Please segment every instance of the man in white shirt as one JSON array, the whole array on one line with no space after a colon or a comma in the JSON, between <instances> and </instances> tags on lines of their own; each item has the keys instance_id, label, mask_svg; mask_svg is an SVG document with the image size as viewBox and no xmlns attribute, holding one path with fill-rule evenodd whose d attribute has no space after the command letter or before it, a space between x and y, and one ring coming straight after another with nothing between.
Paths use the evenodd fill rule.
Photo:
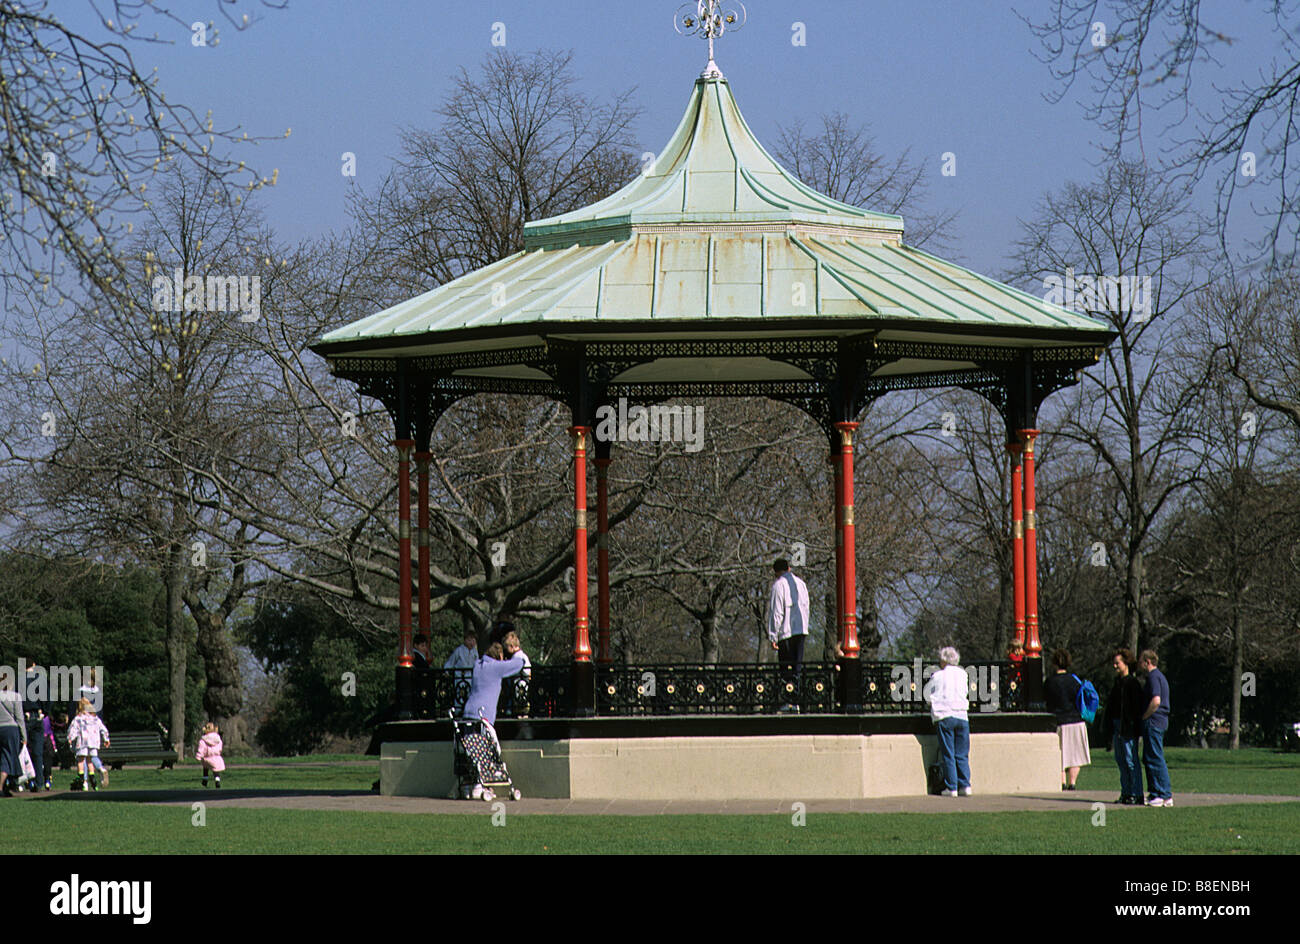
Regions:
<instances>
[{"instance_id":1,"label":"man in white shirt","mask_svg":"<svg viewBox=\"0 0 1300 944\"><path fill-rule=\"evenodd\" d=\"M944 796L970 796L972 792L968 757L969 753L968 695L969 681L966 672L959 667L959 653L954 647L944 647L939 654L942 668L925 683L923 690L925 699L930 702L932 719L935 725L939 748L939 759L944 772Z\"/></svg>"},{"instance_id":2,"label":"man in white shirt","mask_svg":"<svg viewBox=\"0 0 1300 944\"><path fill-rule=\"evenodd\" d=\"M778 558L773 566L775 576L770 593L767 624L769 639L778 653L783 691L781 711L798 711L803 653L809 625L809 596L806 583L790 571L788 561Z\"/></svg>"},{"instance_id":3,"label":"man in white shirt","mask_svg":"<svg viewBox=\"0 0 1300 944\"><path fill-rule=\"evenodd\" d=\"M454 650L444 664L444 669L472 669L477 659L477 638L475 633L471 631L465 631L463 638L463 643Z\"/></svg>"}]
</instances>

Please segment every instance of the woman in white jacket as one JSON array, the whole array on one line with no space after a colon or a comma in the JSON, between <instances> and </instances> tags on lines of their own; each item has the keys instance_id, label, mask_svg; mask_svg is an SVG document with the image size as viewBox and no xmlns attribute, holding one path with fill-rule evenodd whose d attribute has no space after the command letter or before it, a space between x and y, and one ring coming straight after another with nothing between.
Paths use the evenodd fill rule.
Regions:
<instances>
[{"instance_id":1,"label":"woman in white jacket","mask_svg":"<svg viewBox=\"0 0 1300 944\"><path fill-rule=\"evenodd\" d=\"M972 792L969 766L968 675L959 666L959 652L951 646L940 650L939 657L943 667L926 682L924 689L926 699L930 702L932 719L935 725L939 748L940 761L944 774L944 796L970 796Z\"/></svg>"}]
</instances>

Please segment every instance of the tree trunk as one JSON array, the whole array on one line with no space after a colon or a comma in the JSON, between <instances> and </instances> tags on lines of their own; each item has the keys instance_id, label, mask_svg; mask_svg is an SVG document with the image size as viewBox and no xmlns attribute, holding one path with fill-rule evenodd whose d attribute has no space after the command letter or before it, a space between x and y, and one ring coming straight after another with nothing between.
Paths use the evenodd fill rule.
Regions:
<instances>
[{"instance_id":1,"label":"tree trunk","mask_svg":"<svg viewBox=\"0 0 1300 944\"><path fill-rule=\"evenodd\" d=\"M825 608L826 618L823 651L823 661L828 662L835 662L839 631L836 594L834 590L834 582L835 576L832 570L831 590L825 598Z\"/></svg>"},{"instance_id":2,"label":"tree trunk","mask_svg":"<svg viewBox=\"0 0 1300 944\"><path fill-rule=\"evenodd\" d=\"M1135 547L1130 550L1126 571L1126 584L1125 615L1126 627L1125 646L1136 655L1140 652L1139 648L1141 625L1142 597L1144 578L1144 556L1141 549Z\"/></svg>"},{"instance_id":3,"label":"tree trunk","mask_svg":"<svg viewBox=\"0 0 1300 944\"><path fill-rule=\"evenodd\" d=\"M168 552L166 570L163 576L166 598L165 624L166 628L166 651L168 659L169 697L170 716L169 721L169 736L172 748L181 757L185 756L185 734L187 655L188 647L182 593L182 571L183 547L177 544Z\"/></svg>"},{"instance_id":4,"label":"tree trunk","mask_svg":"<svg viewBox=\"0 0 1300 944\"><path fill-rule=\"evenodd\" d=\"M1241 705L1244 663L1244 635L1239 602L1234 598L1232 609L1233 658L1231 711L1230 728L1230 750L1236 751L1240 748Z\"/></svg>"},{"instance_id":5,"label":"tree trunk","mask_svg":"<svg viewBox=\"0 0 1300 944\"><path fill-rule=\"evenodd\" d=\"M701 629L701 638L703 661L705 665L713 665L719 663L720 653L716 630L717 618L717 612L711 610L700 619Z\"/></svg>"},{"instance_id":6,"label":"tree trunk","mask_svg":"<svg viewBox=\"0 0 1300 944\"><path fill-rule=\"evenodd\" d=\"M871 586L862 587L860 598L862 605L862 621L858 628L858 636L860 651L860 658L864 660L875 660L878 656L879 647L883 639L879 631L878 609L875 604L875 588Z\"/></svg>"},{"instance_id":7,"label":"tree trunk","mask_svg":"<svg viewBox=\"0 0 1300 944\"><path fill-rule=\"evenodd\" d=\"M1008 572L1008 566L1014 566L1008 554L1004 559L1000 554L999 581L999 601L995 624L993 628L991 658L995 660L1003 660L1010 649L1014 609L1013 590L1013 575Z\"/></svg>"},{"instance_id":8,"label":"tree trunk","mask_svg":"<svg viewBox=\"0 0 1300 944\"><path fill-rule=\"evenodd\" d=\"M226 748L237 750L245 747L244 722L241 716L243 697L238 655L225 629L223 620L219 612L207 611L196 615L198 652L203 660L207 681L203 702L208 719L217 725Z\"/></svg>"}]
</instances>

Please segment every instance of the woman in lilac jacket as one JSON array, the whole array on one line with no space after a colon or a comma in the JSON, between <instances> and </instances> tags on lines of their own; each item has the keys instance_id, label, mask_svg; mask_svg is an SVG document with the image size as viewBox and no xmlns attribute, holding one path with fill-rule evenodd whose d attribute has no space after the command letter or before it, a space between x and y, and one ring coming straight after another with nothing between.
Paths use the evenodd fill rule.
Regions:
<instances>
[{"instance_id":1,"label":"woman in lilac jacket","mask_svg":"<svg viewBox=\"0 0 1300 944\"><path fill-rule=\"evenodd\" d=\"M470 692L463 710L464 717L469 719L482 718L490 724L495 724L497 707L501 693L501 686L504 679L519 674L525 666L525 658L521 651L516 651L510 659L503 659L504 652L500 643L492 643L481 658L474 664Z\"/></svg>"}]
</instances>

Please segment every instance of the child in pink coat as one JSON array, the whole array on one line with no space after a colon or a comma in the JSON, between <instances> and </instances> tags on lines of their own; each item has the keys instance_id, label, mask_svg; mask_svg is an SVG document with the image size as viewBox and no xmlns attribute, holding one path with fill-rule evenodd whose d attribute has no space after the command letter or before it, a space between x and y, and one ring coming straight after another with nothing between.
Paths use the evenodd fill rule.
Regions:
<instances>
[{"instance_id":1,"label":"child in pink coat","mask_svg":"<svg viewBox=\"0 0 1300 944\"><path fill-rule=\"evenodd\" d=\"M196 759L203 764L203 786L207 787L210 770L215 778L215 787L220 789L221 783L220 773L225 770L225 764L221 754L223 747L222 741L217 727L214 723L210 722L205 725L197 748Z\"/></svg>"},{"instance_id":2,"label":"child in pink coat","mask_svg":"<svg viewBox=\"0 0 1300 944\"><path fill-rule=\"evenodd\" d=\"M107 771L103 767L98 755L101 746L108 746L110 742L108 730L97 716L89 700L83 697L78 703L78 714L69 726L67 735L69 743L75 751L79 774L81 774L81 790L86 791L91 789L93 769L98 769L104 786L108 785Z\"/></svg>"}]
</instances>

